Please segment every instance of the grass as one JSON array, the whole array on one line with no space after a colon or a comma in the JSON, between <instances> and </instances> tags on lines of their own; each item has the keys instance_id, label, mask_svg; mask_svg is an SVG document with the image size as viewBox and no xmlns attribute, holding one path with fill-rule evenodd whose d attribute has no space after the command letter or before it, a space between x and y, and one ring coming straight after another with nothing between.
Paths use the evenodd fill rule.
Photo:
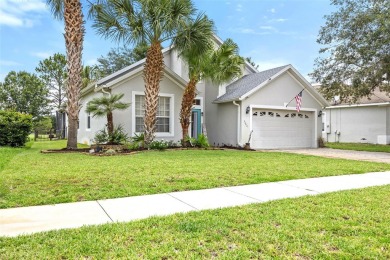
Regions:
<instances>
[{"instance_id":1,"label":"grass","mask_svg":"<svg viewBox=\"0 0 390 260\"><path fill-rule=\"evenodd\" d=\"M264 152L250 152L227 150L173 150L161 152L156 151L144 152L133 155L105 157L92 156L85 154L41 154L40 149L60 148L66 146L64 141L49 141L47 142L35 142L31 149L26 149L18 153L8 162L0 173L0 183L3 183L0 199L0 208L4 208L91 200L151 194L218 187L270 182L293 179L390 170L390 164L352 161L339 159L333 159L286 153Z\"/></svg>"},{"instance_id":2,"label":"grass","mask_svg":"<svg viewBox=\"0 0 390 260\"><path fill-rule=\"evenodd\" d=\"M390 145L371 144L359 143L326 143L326 147L335 149L350 150L362 151L377 152L383 152L390 153Z\"/></svg>"},{"instance_id":3,"label":"grass","mask_svg":"<svg viewBox=\"0 0 390 260\"><path fill-rule=\"evenodd\" d=\"M390 259L390 253L390 201L388 197L390 185L387 186L325 194L317 196L275 201L262 204L255 204L239 207L172 215L167 217L155 217L139 221L127 223L108 224L100 226L84 227L79 229L55 231L14 238L0 238L0 259L180 259L298 259Z\"/></svg>"}]
</instances>

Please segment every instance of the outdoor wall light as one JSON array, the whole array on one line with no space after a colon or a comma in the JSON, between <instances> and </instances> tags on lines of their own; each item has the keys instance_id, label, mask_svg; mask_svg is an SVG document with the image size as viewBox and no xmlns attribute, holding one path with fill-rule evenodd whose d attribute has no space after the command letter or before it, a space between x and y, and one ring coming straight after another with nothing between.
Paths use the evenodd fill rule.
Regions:
<instances>
[{"instance_id":1,"label":"outdoor wall light","mask_svg":"<svg viewBox=\"0 0 390 260\"><path fill-rule=\"evenodd\" d=\"M321 117L322 115L322 111L321 109L318 113L318 117Z\"/></svg>"},{"instance_id":2,"label":"outdoor wall light","mask_svg":"<svg viewBox=\"0 0 390 260\"><path fill-rule=\"evenodd\" d=\"M246 109L246 114L249 114L250 110L250 109L249 105Z\"/></svg>"}]
</instances>

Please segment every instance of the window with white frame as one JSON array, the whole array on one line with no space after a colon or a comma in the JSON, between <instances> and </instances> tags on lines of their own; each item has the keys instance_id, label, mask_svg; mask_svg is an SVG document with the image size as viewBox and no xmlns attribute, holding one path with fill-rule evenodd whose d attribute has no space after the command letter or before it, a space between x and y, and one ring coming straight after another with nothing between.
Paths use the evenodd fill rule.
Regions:
<instances>
[{"instance_id":1,"label":"window with white frame","mask_svg":"<svg viewBox=\"0 0 390 260\"><path fill-rule=\"evenodd\" d=\"M156 131L158 133L170 133L170 104L171 100L170 97L159 97L157 114ZM144 124L145 104L144 100L145 96L143 95L135 95L135 132L144 132Z\"/></svg>"}]
</instances>

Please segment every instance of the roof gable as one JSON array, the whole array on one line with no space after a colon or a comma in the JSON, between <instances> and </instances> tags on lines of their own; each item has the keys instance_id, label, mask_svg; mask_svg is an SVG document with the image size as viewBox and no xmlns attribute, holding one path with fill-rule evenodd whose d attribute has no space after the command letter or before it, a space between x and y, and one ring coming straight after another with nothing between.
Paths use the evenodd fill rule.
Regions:
<instances>
[{"instance_id":1,"label":"roof gable","mask_svg":"<svg viewBox=\"0 0 390 260\"><path fill-rule=\"evenodd\" d=\"M236 81L232 83L226 87L226 93L215 100L214 99L214 103L222 103L232 101L237 101L242 100L248 97L261 89L280 76L286 73L290 72L290 75L307 91L323 106L329 106L329 104L318 91L316 91L308 81L291 65L283 66L256 73L247 75Z\"/></svg>"}]
</instances>

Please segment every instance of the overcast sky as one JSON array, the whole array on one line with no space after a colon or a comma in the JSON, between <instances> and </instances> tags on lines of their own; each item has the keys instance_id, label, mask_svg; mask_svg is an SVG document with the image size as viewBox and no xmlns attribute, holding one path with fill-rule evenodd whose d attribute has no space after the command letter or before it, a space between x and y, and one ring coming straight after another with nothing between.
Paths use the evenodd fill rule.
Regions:
<instances>
[{"instance_id":1,"label":"overcast sky","mask_svg":"<svg viewBox=\"0 0 390 260\"><path fill-rule=\"evenodd\" d=\"M311 72L320 47L316 42L319 29L325 23L324 16L329 14L335 9L330 4L330 0L194 0L196 7L207 14L215 23L218 36L223 39L232 38L239 46L241 56L250 57L259 65L259 71L287 64L291 64L306 77ZM63 35L63 22L54 19L45 4L46 0L0 0L0 82L12 70L34 72L39 61L57 52L65 53L65 45ZM112 42L104 39L97 35L91 27L91 22L87 21L83 57L84 65L94 65L98 57L105 55L113 47L123 46L123 43ZM86 8L86 1L81 0Z\"/></svg>"}]
</instances>

